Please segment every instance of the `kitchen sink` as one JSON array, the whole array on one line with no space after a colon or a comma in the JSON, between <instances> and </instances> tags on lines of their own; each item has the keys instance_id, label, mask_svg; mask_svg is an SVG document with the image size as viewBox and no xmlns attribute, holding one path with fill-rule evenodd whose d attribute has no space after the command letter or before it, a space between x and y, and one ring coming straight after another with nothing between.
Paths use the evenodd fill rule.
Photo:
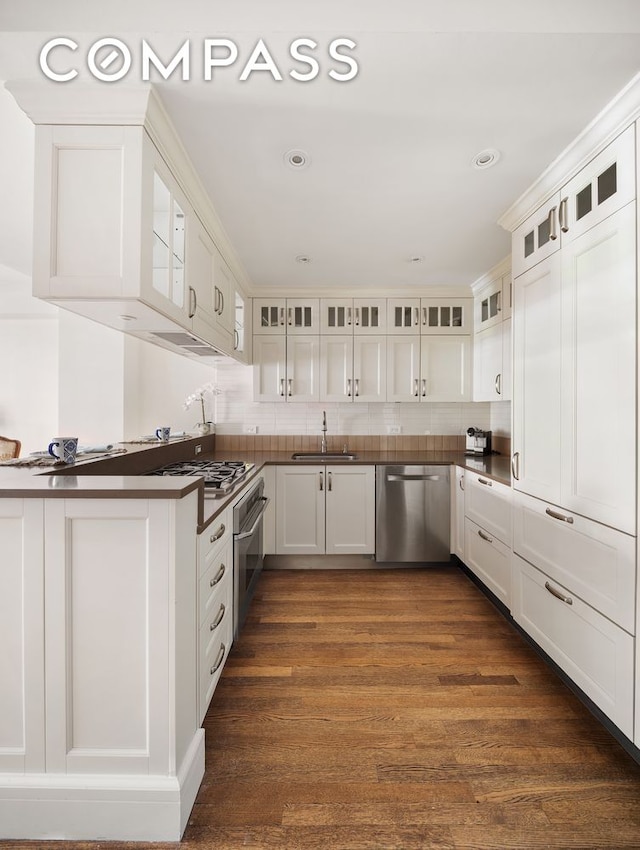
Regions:
<instances>
[{"instance_id":1,"label":"kitchen sink","mask_svg":"<svg viewBox=\"0 0 640 850\"><path fill-rule=\"evenodd\" d=\"M291 455L291 460L320 461L346 461L355 460L359 457L356 453L350 452L318 452L296 452Z\"/></svg>"}]
</instances>

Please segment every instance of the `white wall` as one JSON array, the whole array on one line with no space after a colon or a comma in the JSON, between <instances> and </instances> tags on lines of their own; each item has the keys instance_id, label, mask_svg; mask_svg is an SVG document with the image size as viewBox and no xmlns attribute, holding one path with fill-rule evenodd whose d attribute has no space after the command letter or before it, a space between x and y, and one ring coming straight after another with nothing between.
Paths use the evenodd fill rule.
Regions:
<instances>
[{"instance_id":1,"label":"white wall","mask_svg":"<svg viewBox=\"0 0 640 850\"><path fill-rule=\"evenodd\" d=\"M31 274L33 216L34 150L35 127L0 82L0 183L3 203L0 207L0 263L27 275Z\"/></svg>"},{"instance_id":2,"label":"white wall","mask_svg":"<svg viewBox=\"0 0 640 850\"><path fill-rule=\"evenodd\" d=\"M243 434L247 427L257 427L260 434L315 434L320 432L323 409L327 411L329 432L337 434L370 435L385 435L389 426L400 425L402 435L441 434L463 434L469 426L487 429L494 427L496 434L510 435L510 403L443 403L421 404L391 403L353 404L324 403L310 404L286 403L253 403L252 368L227 360L221 360L216 368L216 383L222 392L216 399L216 433Z\"/></svg>"}]
</instances>

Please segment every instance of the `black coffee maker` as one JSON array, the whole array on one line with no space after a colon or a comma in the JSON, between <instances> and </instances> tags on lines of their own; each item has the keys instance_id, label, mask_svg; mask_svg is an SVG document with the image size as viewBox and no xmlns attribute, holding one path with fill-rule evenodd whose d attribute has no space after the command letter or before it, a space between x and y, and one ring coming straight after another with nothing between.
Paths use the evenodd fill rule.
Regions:
<instances>
[{"instance_id":1,"label":"black coffee maker","mask_svg":"<svg viewBox=\"0 0 640 850\"><path fill-rule=\"evenodd\" d=\"M466 432L466 438L465 455L470 456L479 456L491 454L491 431L486 431L472 427L469 427Z\"/></svg>"}]
</instances>

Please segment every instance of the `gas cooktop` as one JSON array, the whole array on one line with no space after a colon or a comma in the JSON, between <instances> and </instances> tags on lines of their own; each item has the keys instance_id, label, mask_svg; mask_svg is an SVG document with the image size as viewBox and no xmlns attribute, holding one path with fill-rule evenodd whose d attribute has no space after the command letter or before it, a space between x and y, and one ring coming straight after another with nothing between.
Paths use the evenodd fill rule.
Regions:
<instances>
[{"instance_id":1,"label":"gas cooktop","mask_svg":"<svg viewBox=\"0 0 640 850\"><path fill-rule=\"evenodd\" d=\"M250 470L254 467L254 463L246 463L242 461L200 461L190 460L170 464L148 473L150 475L173 476L201 476L204 480L205 492L206 496L222 496L226 494L242 481Z\"/></svg>"}]
</instances>

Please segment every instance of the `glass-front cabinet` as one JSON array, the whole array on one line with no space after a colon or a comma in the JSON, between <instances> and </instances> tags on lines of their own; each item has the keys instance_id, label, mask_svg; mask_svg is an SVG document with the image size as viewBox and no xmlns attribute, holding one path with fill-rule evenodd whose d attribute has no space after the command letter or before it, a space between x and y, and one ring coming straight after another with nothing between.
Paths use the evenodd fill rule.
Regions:
<instances>
[{"instance_id":1,"label":"glass-front cabinet","mask_svg":"<svg viewBox=\"0 0 640 850\"><path fill-rule=\"evenodd\" d=\"M319 299L298 299L269 298L265 299L254 299L253 306L253 320L254 334L306 334L319 332Z\"/></svg>"},{"instance_id":2,"label":"glass-front cabinet","mask_svg":"<svg viewBox=\"0 0 640 850\"><path fill-rule=\"evenodd\" d=\"M185 212L158 173L155 171L153 194L153 246L152 283L153 289L180 309L185 307Z\"/></svg>"},{"instance_id":3,"label":"glass-front cabinet","mask_svg":"<svg viewBox=\"0 0 640 850\"><path fill-rule=\"evenodd\" d=\"M320 333L324 335L329 334L350 334L359 335L384 333L386 328L386 299L320 299Z\"/></svg>"}]
</instances>

